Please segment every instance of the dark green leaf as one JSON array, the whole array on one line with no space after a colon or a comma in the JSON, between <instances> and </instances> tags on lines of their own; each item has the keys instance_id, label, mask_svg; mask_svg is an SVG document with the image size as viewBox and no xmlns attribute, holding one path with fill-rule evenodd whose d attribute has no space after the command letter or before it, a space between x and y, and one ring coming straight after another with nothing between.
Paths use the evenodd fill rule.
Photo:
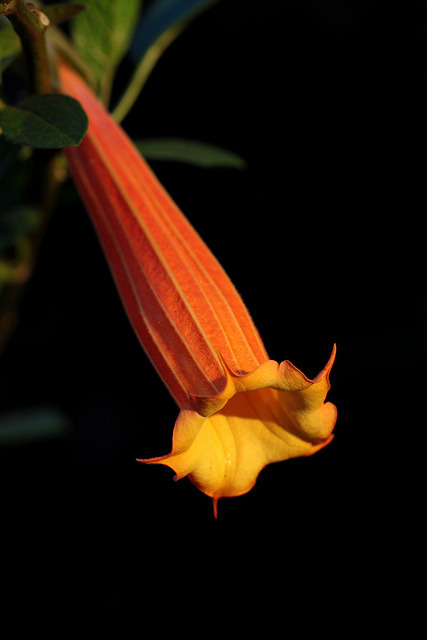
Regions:
<instances>
[{"instance_id":1,"label":"dark green leaf","mask_svg":"<svg viewBox=\"0 0 427 640\"><path fill-rule=\"evenodd\" d=\"M236 168L243 169L246 165L245 161L235 153L219 147L202 142L177 138L157 138L155 139L147 139L136 141L136 146L144 157L149 160L165 160L186 163L205 168Z\"/></svg>"},{"instance_id":2,"label":"dark green leaf","mask_svg":"<svg viewBox=\"0 0 427 640\"><path fill-rule=\"evenodd\" d=\"M79 145L86 131L88 123L87 116L78 102L69 96L53 94L43 94L25 98L16 107L8 106L4 108L0 115L0 123L5 137L12 142L38 148L59 148Z\"/></svg>"},{"instance_id":3,"label":"dark green leaf","mask_svg":"<svg viewBox=\"0 0 427 640\"><path fill-rule=\"evenodd\" d=\"M184 26L185 23L219 0L156 0L150 6L146 12L144 12L136 30L131 49L132 56L137 62L162 34L166 31L180 23Z\"/></svg>"},{"instance_id":4,"label":"dark green leaf","mask_svg":"<svg viewBox=\"0 0 427 640\"><path fill-rule=\"evenodd\" d=\"M111 0L83 0L86 10L77 16L72 23L72 39L80 55L91 69L99 85L99 94L104 103L108 103L112 80L117 66L126 52L136 26L142 0L115 1Z\"/></svg>"}]
</instances>

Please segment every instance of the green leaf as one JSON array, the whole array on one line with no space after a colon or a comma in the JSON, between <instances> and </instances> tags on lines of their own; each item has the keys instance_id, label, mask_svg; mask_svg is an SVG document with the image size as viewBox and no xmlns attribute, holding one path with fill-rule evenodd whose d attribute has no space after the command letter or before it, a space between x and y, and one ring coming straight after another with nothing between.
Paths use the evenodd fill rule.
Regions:
<instances>
[{"instance_id":1,"label":"green leaf","mask_svg":"<svg viewBox=\"0 0 427 640\"><path fill-rule=\"evenodd\" d=\"M246 167L246 162L238 155L228 150L202 142L178 138L158 138L139 140L135 142L136 146L144 157L149 160L165 160L185 163L204 168L235 168L242 169Z\"/></svg>"},{"instance_id":2,"label":"green leaf","mask_svg":"<svg viewBox=\"0 0 427 640\"><path fill-rule=\"evenodd\" d=\"M111 90L111 86L115 71L127 50L136 26L141 6L141 0L128 0L124 1L112 0L83 0L86 10L77 16L73 21L71 29L72 39L80 55L91 69L99 85L99 95L105 104L108 103Z\"/></svg>"},{"instance_id":3,"label":"green leaf","mask_svg":"<svg viewBox=\"0 0 427 640\"><path fill-rule=\"evenodd\" d=\"M143 15L138 25L131 47L131 55L137 64L129 84L112 112L113 117L120 123L125 117L138 97L141 91L157 62L163 53L193 19L219 0L157 0L151 4L149 8Z\"/></svg>"},{"instance_id":4,"label":"green leaf","mask_svg":"<svg viewBox=\"0 0 427 640\"><path fill-rule=\"evenodd\" d=\"M88 123L87 116L79 103L69 96L53 94L41 94L26 98L15 106L6 106L0 114L0 122L5 138L14 143L39 148L59 148L79 145L87 129Z\"/></svg>"},{"instance_id":5,"label":"green leaf","mask_svg":"<svg viewBox=\"0 0 427 640\"><path fill-rule=\"evenodd\" d=\"M18 36L10 23L8 23L0 28L0 73L8 66L21 51L21 44Z\"/></svg>"}]
</instances>

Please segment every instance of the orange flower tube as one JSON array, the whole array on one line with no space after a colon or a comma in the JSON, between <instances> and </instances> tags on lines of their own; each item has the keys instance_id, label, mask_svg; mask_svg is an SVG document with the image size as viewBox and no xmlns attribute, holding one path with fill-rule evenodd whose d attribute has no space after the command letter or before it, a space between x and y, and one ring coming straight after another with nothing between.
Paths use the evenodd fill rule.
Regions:
<instances>
[{"instance_id":1,"label":"orange flower tube","mask_svg":"<svg viewBox=\"0 0 427 640\"><path fill-rule=\"evenodd\" d=\"M88 131L80 146L64 149L75 182L93 222L127 313L140 342L180 409L173 433L171 453L141 461L150 464L164 464L174 469L177 479L187 476L203 492L213 498L215 515L217 502L220 497L241 495L252 488L261 469L270 463L313 454L331 441L336 418L336 407L325 400L329 387L329 375L335 356L335 346L328 364L312 381L288 361L279 364L269 358L248 312L234 286L214 256L159 182L124 131L112 118L80 77L62 61L59 70L62 91L80 101L89 118Z\"/></svg>"}]
</instances>

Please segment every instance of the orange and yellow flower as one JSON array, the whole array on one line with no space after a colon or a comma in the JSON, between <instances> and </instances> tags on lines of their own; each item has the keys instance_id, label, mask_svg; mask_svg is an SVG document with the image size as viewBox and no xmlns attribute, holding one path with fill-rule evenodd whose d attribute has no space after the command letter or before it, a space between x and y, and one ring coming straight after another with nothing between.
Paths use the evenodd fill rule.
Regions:
<instances>
[{"instance_id":1,"label":"orange and yellow flower","mask_svg":"<svg viewBox=\"0 0 427 640\"><path fill-rule=\"evenodd\" d=\"M141 460L149 464L165 464L173 469L177 479L187 476L203 492L213 498L215 511L219 497L243 495L252 488L260 471L267 464L314 453L329 443L336 420L336 407L325 399L330 386L329 375L335 356L335 346L326 367L312 381L287 360L279 364L269 358L256 328L236 289L214 256L159 182L124 131L112 118L80 77L64 63L60 63L61 90L79 100L89 117L88 131L80 146L64 149L73 178L94 224L126 311L142 346L180 409L173 433L171 453L163 456Z\"/></svg>"}]
</instances>

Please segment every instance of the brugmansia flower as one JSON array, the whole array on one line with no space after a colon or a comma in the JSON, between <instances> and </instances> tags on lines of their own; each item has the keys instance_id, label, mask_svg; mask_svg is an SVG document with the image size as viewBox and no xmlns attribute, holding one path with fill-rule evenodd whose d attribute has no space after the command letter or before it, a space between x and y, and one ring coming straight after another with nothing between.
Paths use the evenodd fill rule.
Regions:
<instances>
[{"instance_id":1,"label":"brugmansia flower","mask_svg":"<svg viewBox=\"0 0 427 640\"><path fill-rule=\"evenodd\" d=\"M145 459L145 463L167 465L175 471L176 480L186 476L202 491L213 498L215 514L218 499L225 496L239 496L252 488L261 469L270 463L313 454L330 442L336 419L336 407L325 400L329 387L329 375L335 355L335 347L328 363L312 381L287 360L279 364L269 358L248 312L232 283L216 259L161 185L123 130L115 122L78 75L62 62L59 75L63 92L79 100L89 117L89 129L80 146L65 149L72 175L97 231L126 311L143 347L180 409L173 433L171 453L160 457Z\"/></svg>"}]
</instances>

